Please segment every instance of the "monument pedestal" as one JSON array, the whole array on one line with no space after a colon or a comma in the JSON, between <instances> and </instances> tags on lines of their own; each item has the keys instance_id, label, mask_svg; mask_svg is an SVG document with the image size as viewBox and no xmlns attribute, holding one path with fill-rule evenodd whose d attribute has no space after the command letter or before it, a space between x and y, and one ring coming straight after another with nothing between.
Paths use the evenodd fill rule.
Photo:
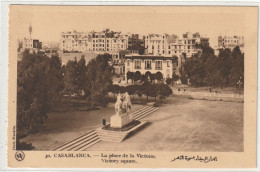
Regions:
<instances>
[{"instance_id":1,"label":"monument pedestal","mask_svg":"<svg viewBox=\"0 0 260 172\"><path fill-rule=\"evenodd\" d=\"M127 124L133 121L133 115L131 114L125 114L121 115L115 115L111 117L110 127L115 128L121 128Z\"/></svg>"}]
</instances>

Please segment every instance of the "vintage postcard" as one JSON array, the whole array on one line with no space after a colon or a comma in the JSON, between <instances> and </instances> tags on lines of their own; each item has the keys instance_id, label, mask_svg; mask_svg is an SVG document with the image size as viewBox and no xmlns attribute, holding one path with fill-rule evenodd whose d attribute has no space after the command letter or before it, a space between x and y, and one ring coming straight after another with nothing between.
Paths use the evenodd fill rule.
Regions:
<instances>
[{"instance_id":1,"label":"vintage postcard","mask_svg":"<svg viewBox=\"0 0 260 172\"><path fill-rule=\"evenodd\" d=\"M257 63L258 7L250 6L112 6L63 6L29 5L9 5L9 57L8 128L8 167L71 168L256 168L256 126L257 104Z\"/></svg>"}]
</instances>

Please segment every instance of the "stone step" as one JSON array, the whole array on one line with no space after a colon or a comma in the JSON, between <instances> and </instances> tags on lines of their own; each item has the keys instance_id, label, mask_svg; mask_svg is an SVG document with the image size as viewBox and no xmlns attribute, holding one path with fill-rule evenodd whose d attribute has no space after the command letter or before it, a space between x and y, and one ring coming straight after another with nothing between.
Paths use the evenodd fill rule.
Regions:
<instances>
[{"instance_id":1,"label":"stone step","mask_svg":"<svg viewBox=\"0 0 260 172\"><path fill-rule=\"evenodd\" d=\"M84 151L91 146L101 141L101 140L98 136L98 138L93 139L86 144L83 145L74 151Z\"/></svg>"},{"instance_id":2,"label":"stone step","mask_svg":"<svg viewBox=\"0 0 260 172\"><path fill-rule=\"evenodd\" d=\"M147 109L147 110L135 115L134 118L135 118L142 115L150 112L151 111L155 110L156 109L157 110L159 108L149 108L151 109Z\"/></svg>"},{"instance_id":3,"label":"stone step","mask_svg":"<svg viewBox=\"0 0 260 172\"><path fill-rule=\"evenodd\" d=\"M150 108L146 109L146 110L134 115L133 117L136 119L137 117L142 115L148 113L153 110L157 108Z\"/></svg>"},{"instance_id":4,"label":"stone step","mask_svg":"<svg viewBox=\"0 0 260 172\"><path fill-rule=\"evenodd\" d=\"M154 110L152 109L147 109L147 110L134 115L133 118L135 119L139 116L145 114L150 112L148 111Z\"/></svg>"},{"instance_id":5,"label":"stone step","mask_svg":"<svg viewBox=\"0 0 260 172\"><path fill-rule=\"evenodd\" d=\"M125 136L126 133L122 134L112 133L102 132L98 132L98 135L101 136L110 136L121 137Z\"/></svg>"},{"instance_id":6,"label":"stone step","mask_svg":"<svg viewBox=\"0 0 260 172\"><path fill-rule=\"evenodd\" d=\"M143 109L147 107L146 105L141 105L143 106L135 111L135 112Z\"/></svg>"},{"instance_id":7,"label":"stone step","mask_svg":"<svg viewBox=\"0 0 260 172\"><path fill-rule=\"evenodd\" d=\"M91 136L87 138L84 138L86 139L80 141L75 144L68 147L62 150L65 151L69 151L76 150L80 148L85 145L86 145L90 143L94 140L99 138L100 137L96 134Z\"/></svg>"},{"instance_id":8,"label":"stone step","mask_svg":"<svg viewBox=\"0 0 260 172\"><path fill-rule=\"evenodd\" d=\"M96 133L95 129L94 131L93 129L92 131L77 138L58 147L52 150L55 151L60 151L76 143L89 137L90 136L95 135Z\"/></svg>"},{"instance_id":9,"label":"stone step","mask_svg":"<svg viewBox=\"0 0 260 172\"><path fill-rule=\"evenodd\" d=\"M122 142L123 139L119 139L109 138L101 138L101 141L113 142L117 142L118 143Z\"/></svg>"},{"instance_id":10,"label":"stone step","mask_svg":"<svg viewBox=\"0 0 260 172\"><path fill-rule=\"evenodd\" d=\"M126 131L116 131L108 130L104 130L101 128L100 128L96 130L98 134L99 133L105 133L109 134L112 133L110 134L124 135Z\"/></svg>"},{"instance_id":11,"label":"stone step","mask_svg":"<svg viewBox=\"0 0 260 172\"><path fill-rule=\"evenodd\" d=\"M138 110L133 113L133 115L140 113L148 109L153 108L149 106L145 106L145 107Z\"/></svg>"},{"instance_id":12,"label":"stone step","mask_svg":"<svg viewBox=\"0 0 260 172\"><path fill-rule=\"evenodd\" d=\"M158 108L151 110L150 112L137 117L136 120L141 120L139 119L143 118L148 115L156 111Z\"/></svg>"},{"instance_id":13,"label":"stone step","mask_svg":"<svg viewBox=\"0 0 260 172\"><path fill-rule=\"evenodd\" d=\"M105 130L105 131L101 129L98 129L97 132L101 140L106 141L116 142L120 142L124 140L130 133L132 133L139 128L143 126L146 122L141 122L141 123L127 131L123 132L115 131L111 131ZM100 131L101 130L103 131Z\"/></svg>"}]
</instances>

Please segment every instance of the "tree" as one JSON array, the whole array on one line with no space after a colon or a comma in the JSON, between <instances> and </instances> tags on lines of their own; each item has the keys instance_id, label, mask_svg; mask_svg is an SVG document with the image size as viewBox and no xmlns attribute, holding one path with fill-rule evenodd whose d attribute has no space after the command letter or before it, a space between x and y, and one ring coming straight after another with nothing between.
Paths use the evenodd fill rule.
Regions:
<instances>
[{"instance_id":1,"label":"tree","mask_svg":"<svg viewBox=\"0 0 260 172\"><path fill-rule=\"evenodd\" d=\"M155 79L158 81L162 81L163 79L163 74L161 72L157 72L155 75Z\"/></svg>"},{"instance_id":2,"label":"tree","mask_svg":"<svg viewBox=\"0 0 260 172\"><path fill-rule=\"evenodd\" d=\"M136 92L139 97L140 98L141 98L144 92L145 86L143 85L137 85L137 86L136 90L137 88Z\"/></svg>"},{"instance_id":3,"label":"tree","mask_svg":"<svg viewBox=\"0 0 260 172\"><path fill-rule=\"evenodd\" d=\"M240 78L242 79L241 82L244 83L244 54L242 54L238 46L237 47L236 46L232 52L232 61L230 75L230 85L233 86L237 86L237 82L241 79ZM243 84L242 85L243 87Z\"/></svg>"},{"instance_id":4,"label":"tree","mask_svg":"<svg viewBox=\"0 0 260 172\"><path fill-rule=\"evenodd\" d=\"M63 87L62 81L61 62L57 55L53 56L50 58L46 56L42 53L30 53L27 49L22 55L22 59L18 62L17 71L17 126L18 130L23 128L27 129L31 132L38 130L44 122L44 119L47 118L47 113L50 109L50 106L59 102L61 94Z\"/></svg>"},{"instance_id":5,"label":"tree","mask_svg":"<svg viewBox=\"0 0 260 172\"><path fill-rule=\"evenodd\" d=\"M134 73L129 71L127 73L127 82L128 84L128 80L131 79L133 84Z\"/></svg>"},{"instance_id":6,"label":"tree","mask_svg":"<svg viewBox=\"0 0 260 172\"><path fill-rule=\"evenodd\" d=\"M81 96L85 96L86 97L90 94L87 86L88 82L87 84L87 76L86 74L87 70L86 63L84 55L82 55L81 59L78 61L77 66L77 95Z\"/></svg>"},{"instance_id":7,"label":"tree","mask_svg":"<svg viewBox=\"0 0 260 172\"><path fill-rule=\"evenodd\" d=\"M135 85L129 85L128 87L127 85L125 92L128 92L130 94L128 95L133 95L133 99L134 101L134 96L136 92L137 88L137 86Z\"/></svg>"},{"instance_id":8,"label":"tree","mask_svg":"<svg viewBox=\"0 0 260 172\"><path fill-rule=\"evenodd\" d=\"M157 84L152 84L148 85L146 93L147 96L154 97L156 101L156 97L158 96L158 89L157 91L158 87L155 85Z\"/></svg>"},{"instance_id":9,"label":"tree","mask_svg":"<svg viewBox=\"0 0 260 172\"><path fill-rule=\"evenodd\" d=\"M161 103L162 101L162 99L169 96L173 93L171 89L167 84L159 83L160 84L156 84L157 89L156 89L158 93L157 93L160 97L161 99Z\"/></svg>"},{"instance_id":10,"label":"tree","mask_svg":"<svg viewBox=\"0 0 260 172\"><path fill-rule=\"evenodd\" d=\"M167 78L166 81L167 84L170 85L172 84L172 78Z\"/></svg>"},{"instance_id":11,"label":"tree","mask_svg":"<svg viewBox=\"0 0 260 172\"><path fill-rule=\"evenodd\" d=\"M231 70L232 58L230 49L225 49L221 51L220 52L218 58L218 66L220 71L221 77L222 77L224 82L223 81L222 86L224 86L224 87L229 85L230 83L230 76Z\"/></svg>"},{"instance_id":12,"label":"tree","mask_svg":"<svg viewBox=\"0 0 260 172\"><path fill-rule=\"evenodd\" d=\"M114 100L116 97L115 98L116 94L120 92L121 87L120 86L115 84L116 85L112 84L109 86L109 92L113 93L114 95Z\"/></svg>"},{"instance_id":13,"label":"tree","mask_svg":"<svg viewBox=\"0 0 260 172\"><path fill-rule=\"evenodd\" d=\"M173 81L177 81L179 78L178 74L177 76L175 72L173 72L172 79Z\"/></svg>"},{"instance_id":14,"label":"tree","mask_svg":"<svg viewBox=\"0 0 260 172\"><path fill-rule=\"evenodd\" d=\"M134 74L133 79L135 82L141 80L142 78L142 76L140 72L138 71L137 70Z\"/></svg>"},{"instance_id":15,"label":"tree","mask_svg":"<svg viewBox=\"0 0 260 172\"><path fill-rule=\"evenodd\" d=\"M94 103L98 102L103 104L103 105L107 103L107 101L105 98L107 94L112 83L112 68L109 64L111 61L111 55L107 54L103 54L105 55L99 55L94 59L90 60L87 66L87 78L89 82L89 86L88 88L90 93L89 97L88 97L91 103L92 107L94 106Z\"/></svg>"},{"instance_id":16,"label":"tree","mask_svg":"<svg viewBox=\"0 0 260 172\"><path fill-rule=\"evenodd\" d=\"M70 99L73 94L74 96L78 94L78 79L77 81L78 74L77 63L76 59L74 60L69 60L66 65L64 70L64 87L65 85L64 91L65 95L69 96Z\"/></svg>"}]
</instances>

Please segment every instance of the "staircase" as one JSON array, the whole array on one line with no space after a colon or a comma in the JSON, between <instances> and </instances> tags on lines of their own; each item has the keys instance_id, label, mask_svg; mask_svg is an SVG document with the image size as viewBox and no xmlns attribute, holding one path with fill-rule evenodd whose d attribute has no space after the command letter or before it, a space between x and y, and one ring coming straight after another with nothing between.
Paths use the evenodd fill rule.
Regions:
<instances>
[{"instance_id":1,"label":"staircase","mask_svg":"<svg viewBox=\"0 0 260 172\"><path fill-rule=\"evenodd\" d=\"M127 131L117 131L105 130L101 128L100 128L96 130L101 140L106 141L116 142L120 142L122 141L133 134L134 133L147 125L149 123L143 122L141 122L141 123ZM150 106L143 106L143 107L139 109L133 113L133 116L135 120L139 120L152 113L158 109L158 108Z\"/></svg>"},{"instance_id":2,"label":"staircase","mask_svg":"<svg viewBox=\"0 0 260 172\"><path fill-rule=\"evenodd\" d=\"M77 138L65 144L54 149L51 151L84 151L89 147L101 141L101 140L113 142L120 142L122 141L144 127L149 123L146 122L142 122L139 124L127 131L121 131L123 132L118 131L104 130L101 128L99 128ZM135 120L139 120L152 113L158 109L157 107L148 106L144 106L132 113Z\"/></svg>"},{"instance_id":3,"label":"staircase","mask_svg":"<svg viewBox=\"0 0 260 172\"><path fill-rule=\"evenodd\" d=\"M139 120L152 113L158 109L157 107L147 106L143 106L143 107L134 112L133 115L134 119Z\"/></svg>"},{"instance_id":4,"label":"staircase","mask_svg":"<svg viewBox=\"0 0 260 172\"><path fill-rule=\"evenodd\" d=\"M83 151L87 149L89 147L101 141L96 131L94 130L84 135L69 142L65 144L54 149L52 150L55 151Z\"/></svg>"}]
</instances>

